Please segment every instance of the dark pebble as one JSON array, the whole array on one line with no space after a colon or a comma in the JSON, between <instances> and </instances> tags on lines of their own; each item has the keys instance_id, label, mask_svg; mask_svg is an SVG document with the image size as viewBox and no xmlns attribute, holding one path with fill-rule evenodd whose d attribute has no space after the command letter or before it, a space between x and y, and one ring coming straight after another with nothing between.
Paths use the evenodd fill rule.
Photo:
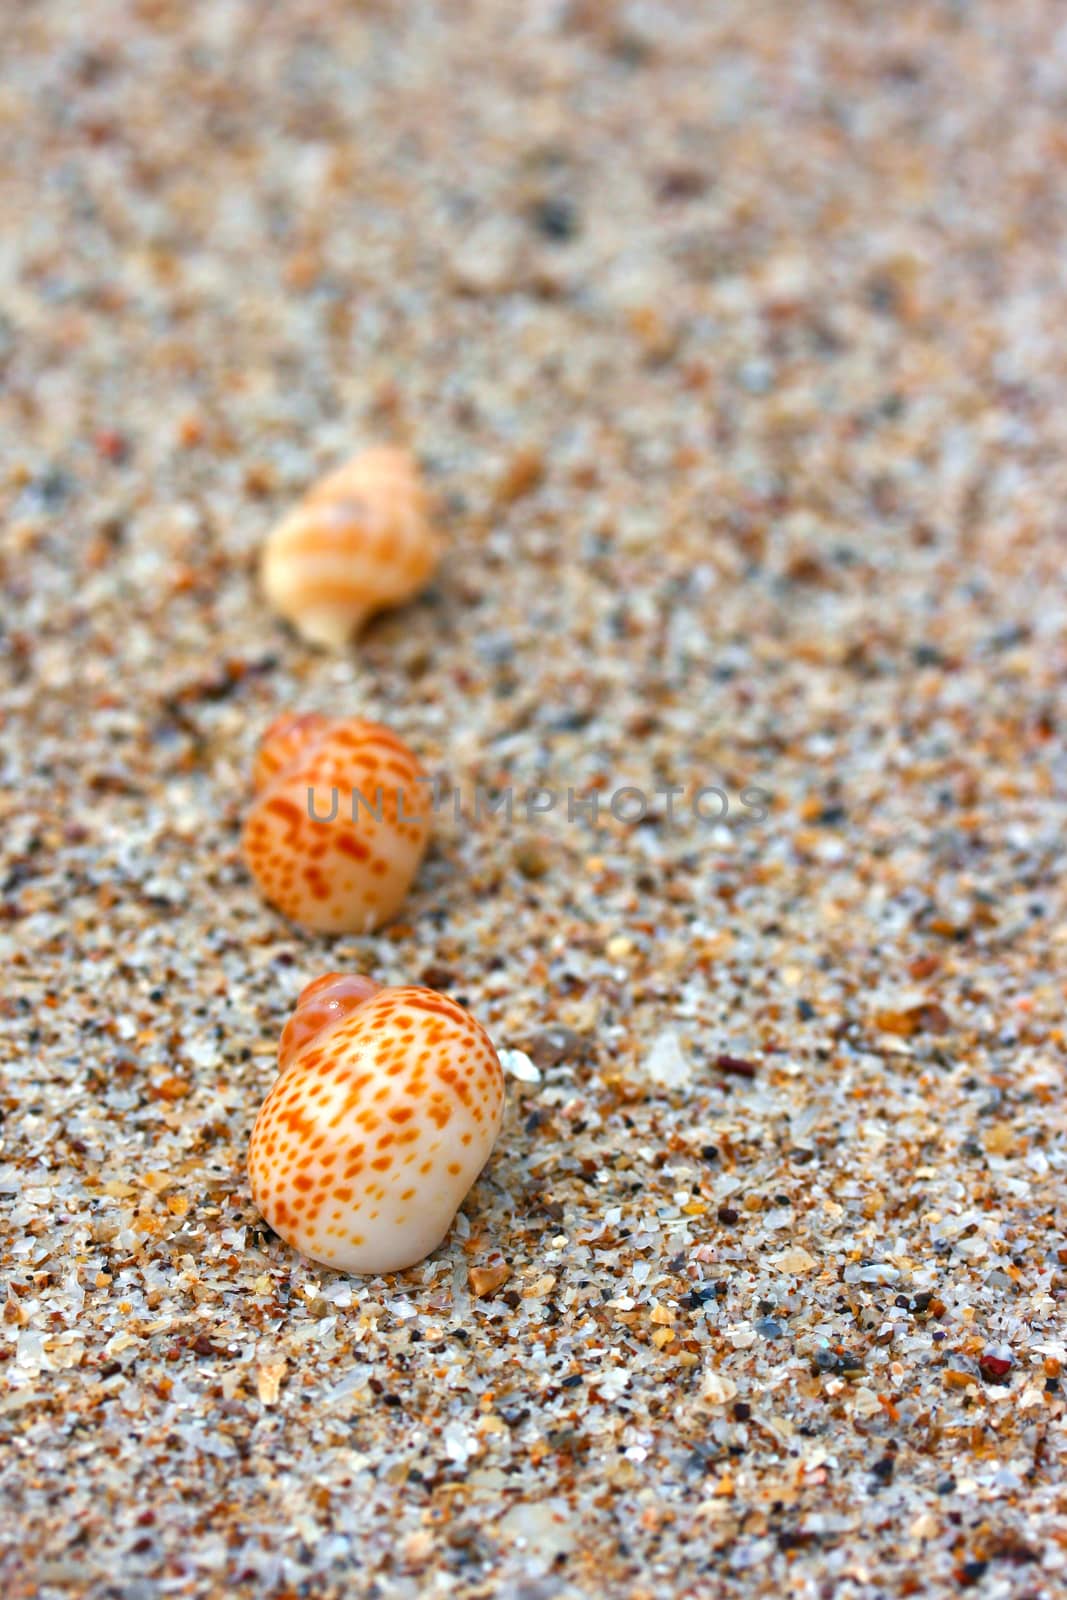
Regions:
<instances>
[{"instance_id":1,"label":"dark pebble","mask_svg":"<svg viewBox=\"0 0 1067 1600\"><path fill-rule=\"evenodd\" d=\"M720 1054L715 1058L714 1065L718 1070L729 1075L752 1079L756 1076L757 1070L756 1064L749 1060L732 1056L727 1054Z\"/></svg>"},{"instance_id":2,"label":"dark pebble","mask_svg":"<svg viewBox=\"0 0 1067 1600\"><path fill-rule=\"evenodd\" d=\"M579 230L579 221L576 208L572 202L564 197L548 197L537 204L532 210L532 220L538 231L545 237L555 242L566 242L573 238Z\"/></svg>"},{"instance_id":3,"label":"dark pebble","mask_svg":"<svg viewBox=\"0 0 1067 1600\"><path fill-rule=\"evenodd\" d=\"M1013 1366L1011 1358L1005 1358L992 1355L983 1355L979 1360L978 1364L980 1376L989 1384L996 1385L1007 1385L1010 1381L1009 1375Z\"/></svg>"}]
</instances>

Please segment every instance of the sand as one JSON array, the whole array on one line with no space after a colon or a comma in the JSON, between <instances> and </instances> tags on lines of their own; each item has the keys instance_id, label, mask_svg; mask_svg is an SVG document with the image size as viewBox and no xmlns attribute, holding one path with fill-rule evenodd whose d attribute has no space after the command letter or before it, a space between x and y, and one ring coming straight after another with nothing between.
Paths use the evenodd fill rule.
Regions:
<instances>
[{"instance_id":1,"label":"sand","mask_svg":"<svg viewBox=\"0 0 1067 1600\"><path fill-rule=\"evenodd\" d=\"M1049 3L893 6L475 1L376 5L45 1L11 10L0 67L0 519L4 550L0 1249L0 1545L6 1597L190 1595L468 1597L1057 1595L1065 1579L1063 1089L1067 421L1064 13ZM349 1279L300 1260L257 1219L242 1162L283 1024L302 984L335 967L435 985L463 999L507 1056L510 1101L498 1150L437 1255L390 1279ZM399 922L375 937L322 939L290 927L256 896L237 849L256 740L288 708L384 719L444 778L434 846ZM268 613L254 580L261 540L318 475L373 441L409 444L427 472L449 553L434 586L339 656L314 653ZM475 808L479 789L513 793L513 816Z\"/></svg>"}]
</instances>

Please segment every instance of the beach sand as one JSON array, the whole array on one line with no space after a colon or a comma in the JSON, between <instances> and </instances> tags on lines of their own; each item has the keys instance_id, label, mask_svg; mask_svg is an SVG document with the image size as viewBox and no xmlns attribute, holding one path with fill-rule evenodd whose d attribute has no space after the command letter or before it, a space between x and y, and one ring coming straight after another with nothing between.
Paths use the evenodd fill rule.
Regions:
<instances>
[{"instance_id":1,"label":"beach sand","mask_svg":"<svg viewBox=\"0 0 1067 1600\"><path fill-rule=\"evenodd\" d=\"M6 1598L165 1595L554 1597L1055 1595L1067 1581L1064 1469L1065 633L1067 34L1058 5L447 0L376 4L46 0L10 11L0 68L0 482L4 596L0 1243L0 1546ZM260 1222L248 1196L244 1150L300 987L331 968L429 984L460 997L509 1056L509 1106L498 1148L440 1252L394 1278L352 1280L300 1260ZM452 786L402 922L366 939L304 936L258 898L237 849L256 740L288 708L385 720ZM317 476L374 441L410 445L425 469L449 552L433 587L338 656L314 653L268 612L255 583L261 541Z\"/></svg>"}]
</instances>

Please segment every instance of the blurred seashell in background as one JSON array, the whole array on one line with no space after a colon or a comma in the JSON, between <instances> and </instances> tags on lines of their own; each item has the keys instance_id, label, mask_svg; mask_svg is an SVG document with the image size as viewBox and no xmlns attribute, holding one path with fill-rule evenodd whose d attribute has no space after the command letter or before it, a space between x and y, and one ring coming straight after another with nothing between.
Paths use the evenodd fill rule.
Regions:
<instances>
[{"instance_id":1,"label":"blurred seashell in background","mask_svg":"<svg viewBox=\"0 0 1067 1600\"><path fill-rule=\"evenodd\" d=\"M343 649L376 611L412 600L432 577L442 553L442 541L429 521L426 493L414 457L404 449L381 447L366 450L315 485L266 539L261 568L262 587L271 606L292 624L308 643L326 648Z\"/></svg>"}]
</instances>

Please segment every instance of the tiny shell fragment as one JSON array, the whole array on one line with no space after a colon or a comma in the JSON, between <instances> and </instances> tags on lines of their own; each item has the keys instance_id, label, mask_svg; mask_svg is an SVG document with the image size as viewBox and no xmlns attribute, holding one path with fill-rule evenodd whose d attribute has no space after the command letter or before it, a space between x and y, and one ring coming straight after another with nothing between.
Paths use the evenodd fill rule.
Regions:
<instances>
[{"instance_id":1,"label":"tiny shell fragment","mask_svg":"<svg viewBox=\"0 0 1067 1600\"><path fill-rule=\"evenodd\" d=\"M429 522L425 494L414 459L407 451L389 448L368 449L318 483L268 537L263 553L260 578L268 601L310 644L341 650L376 611L412 600L431 578L441 555L441 541Z\"/></svg>"},{"instance_id":2,"label":"tiny shell fragment","mask_svg":"<svg viewBox=\"0 0 1067 1600\"><path fill-rule=\"evenodd\" d=\"M284 1359L276 1362L265 1363L259 1367L257 1374L257 1391L260 1401L265 1405L274 1405L279 1397L281 1383L286 1373L287 1363Z\"/></svg>"},{"instance_id":3,"label":"tiny shell fragment","mask_svg":"<svg viewBox=\"0 0 1067 1600\"><path fill-rule=\"evenodd\" d=\"M278 1075L255 1121L247 1161L253 1198L271 1228L301 1253L323 1264L354 1273L392 1272L419 1262L442 1242L460 1205L489 1156L504 1115L504 1080L495 1049L483 1029L450 997L419 987L383 988L364 978L331 973L307 986L282 1037Z\"/></svg>"},{"instance_id":4,"label":"tiny shell fragment","mask_svg":"<svg viewBox=\"0 0 1067 1600\"><path fill-rule=\"evenodd\" d=\"M471 1290L477 1298L482 1298L491 1295L507 1281L511 1274L510 1268L503 1262L485 1267L472 1267L469 1272L469 1281Z\"/></svg>"}]
</instances>

